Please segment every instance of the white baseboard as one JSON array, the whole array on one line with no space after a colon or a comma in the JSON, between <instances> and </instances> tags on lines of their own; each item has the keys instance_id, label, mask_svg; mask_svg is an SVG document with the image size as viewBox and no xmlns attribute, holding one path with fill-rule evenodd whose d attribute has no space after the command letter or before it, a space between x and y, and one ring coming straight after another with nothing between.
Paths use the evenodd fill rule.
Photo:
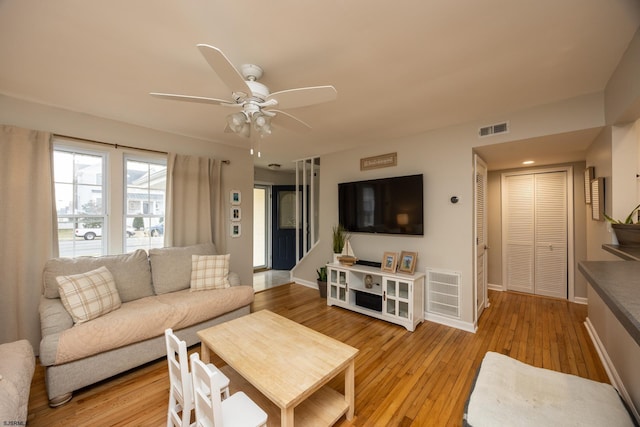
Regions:
<instances>
[{"instance_id":1,"label":"white baseboard","mask_svg":"<svg viewBox=\"0 0 640 427\"><path fill-rule=\"evenodd\" d=\"M315 289L319 289L318 288L317 282L313 282L299 278L295 277L292 277L291 280L297 284L300 284L307 287Z\"/></svg>"},{"instance_id":2,"label":"white baseboard","mask_svg":"<svg viewBox=\"0 0 640 427\"><path fill-rule=\"evenodd\" d=\"M488 289L496 291L504 291L502 285L500 285L488 283L487 286Z\"/></svg>"},{"instance_id":3,"label":"white baseboard","mask_svg":"<svg viewBox=\"0 0 640 427\"><path fill-rule=\"evenodd\" d=\"M574 302L579 304L588 305L588 299L585 297L574 297Z\"/></svg>"},{"instance_id":4,"label":"white baseboard","mask_svg":"<svg viewBox=\"0 0 640 427\"><path fill-rule=\"evenodd\" d=\"M441 324L447 326L456 328L468 332L475 333L477 328L473 323L464 322L457 319L454 319L439 315L431 313L426 312L424 316L426 320Z\"/></svg>"},{"instance_id":5,"label":"white baseboard","mask_svg":"<svg viewBox=\"0 0 640 427\"><path fill-rule=\"evenodd\" d=\"M600 339L593 325L588 317L587 317L584 323L599 356L611 383L618 392L633 414L636 420L640 420L640 414L636 409L619 375L608 354L604 345Z\"/></svg>"}]
</instances>

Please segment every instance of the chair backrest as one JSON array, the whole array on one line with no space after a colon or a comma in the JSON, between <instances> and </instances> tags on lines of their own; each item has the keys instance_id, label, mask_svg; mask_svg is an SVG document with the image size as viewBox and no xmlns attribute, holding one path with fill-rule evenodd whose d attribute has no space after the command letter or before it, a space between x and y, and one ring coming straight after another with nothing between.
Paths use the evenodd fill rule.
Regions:
<instances>
[{"instance_id":1,"label":"chair backrest","mask_svg":"<svg viewBox=\"0 0 640 427\"><path fill-rule=\"evenodd\" d=\"M219 386L217 385L215 377L219 374L209 369L200 359L198 353L194 353L190 356L192 381L194 393L196 426L209 427L223 427L222 422L222 409L220 393L211 393L210 390L218 390Z\"/></svg>"},{"instance_id":2,"label":"chair backrest","mask_svg":"<svg viewBox=\"0 0 640 427\"><path fill-rule=\"evenodd\" d=\"M167 349L167 354L171 391L173 395L182 405L182 409L190 412L193 407L193 392L191 378L188 367L187 350L185 342L178 339L170 328L165 330L166 345Z\"/></svg>"}]
</instances>

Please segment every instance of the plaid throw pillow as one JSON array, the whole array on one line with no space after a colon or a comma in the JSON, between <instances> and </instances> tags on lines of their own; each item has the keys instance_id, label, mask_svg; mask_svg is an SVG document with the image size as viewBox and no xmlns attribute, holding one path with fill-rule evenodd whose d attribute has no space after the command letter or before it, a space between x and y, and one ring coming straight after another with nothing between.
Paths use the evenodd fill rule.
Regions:
<instances>
[{"instance_id":1,"label":"plaid throw pillow","mask_svg":"<svg viewBox=\"0 0 640 427\"><path fill-rule=\"evenodd\" d=\"M58 283L60 297L65 308L69 313L76 324L83 323L119 308L122 304L112 275L107 268L103 266L95 270L85 273L67 276L59 276L55 278Z\"/></svg>"},{"instance_id":2,"label":"plaid throw pillow","mask_svg":"<svg viewBox=\"0 0 640 427\"><path fill-rule=\"evenodd\" d=\"M215 289L221 289L231 287L228 279L229 273L230 254L224 255L192 255L192 266L190 290L195 291Z\"/></svg>"}]
</instances>

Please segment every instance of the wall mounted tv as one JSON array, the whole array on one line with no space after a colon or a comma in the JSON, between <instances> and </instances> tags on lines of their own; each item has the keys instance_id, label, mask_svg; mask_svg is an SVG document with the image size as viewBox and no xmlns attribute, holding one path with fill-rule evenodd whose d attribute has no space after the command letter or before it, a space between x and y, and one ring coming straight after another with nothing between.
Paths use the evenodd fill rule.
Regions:
<instances>
[{"instance_id":1,"label":"wall mounted tv","mask_svg":"<svg viewBox=\"0 0 640 427\"><path fill-rule=\"evenodd\" d=\"M355 182L339 183L339 222L350 232L375 233L411 235L424 235L423 174L417 175L387 178Z\"/></svg>"}]
</instances>

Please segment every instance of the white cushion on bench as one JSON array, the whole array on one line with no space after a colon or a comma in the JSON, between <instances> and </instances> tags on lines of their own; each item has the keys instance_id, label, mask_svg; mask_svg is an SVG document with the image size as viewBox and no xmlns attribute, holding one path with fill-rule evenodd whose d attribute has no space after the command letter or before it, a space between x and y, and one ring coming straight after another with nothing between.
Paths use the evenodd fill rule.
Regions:
<instances>
[{"instance_id":1,"label":"white cushion on bench","mask_svg":"<svg viewBox=\"0 0 640 427\"><path fill-rule=\"evenodd\" d=\"M466 419L467 424L474 427L507 425L528 426L633 426L632 420L616 391L611 385L590 380L576 376L531 366L504 355L488 351L484 358L471 394L469 398Z\"/></svg>"}]
</instances>

